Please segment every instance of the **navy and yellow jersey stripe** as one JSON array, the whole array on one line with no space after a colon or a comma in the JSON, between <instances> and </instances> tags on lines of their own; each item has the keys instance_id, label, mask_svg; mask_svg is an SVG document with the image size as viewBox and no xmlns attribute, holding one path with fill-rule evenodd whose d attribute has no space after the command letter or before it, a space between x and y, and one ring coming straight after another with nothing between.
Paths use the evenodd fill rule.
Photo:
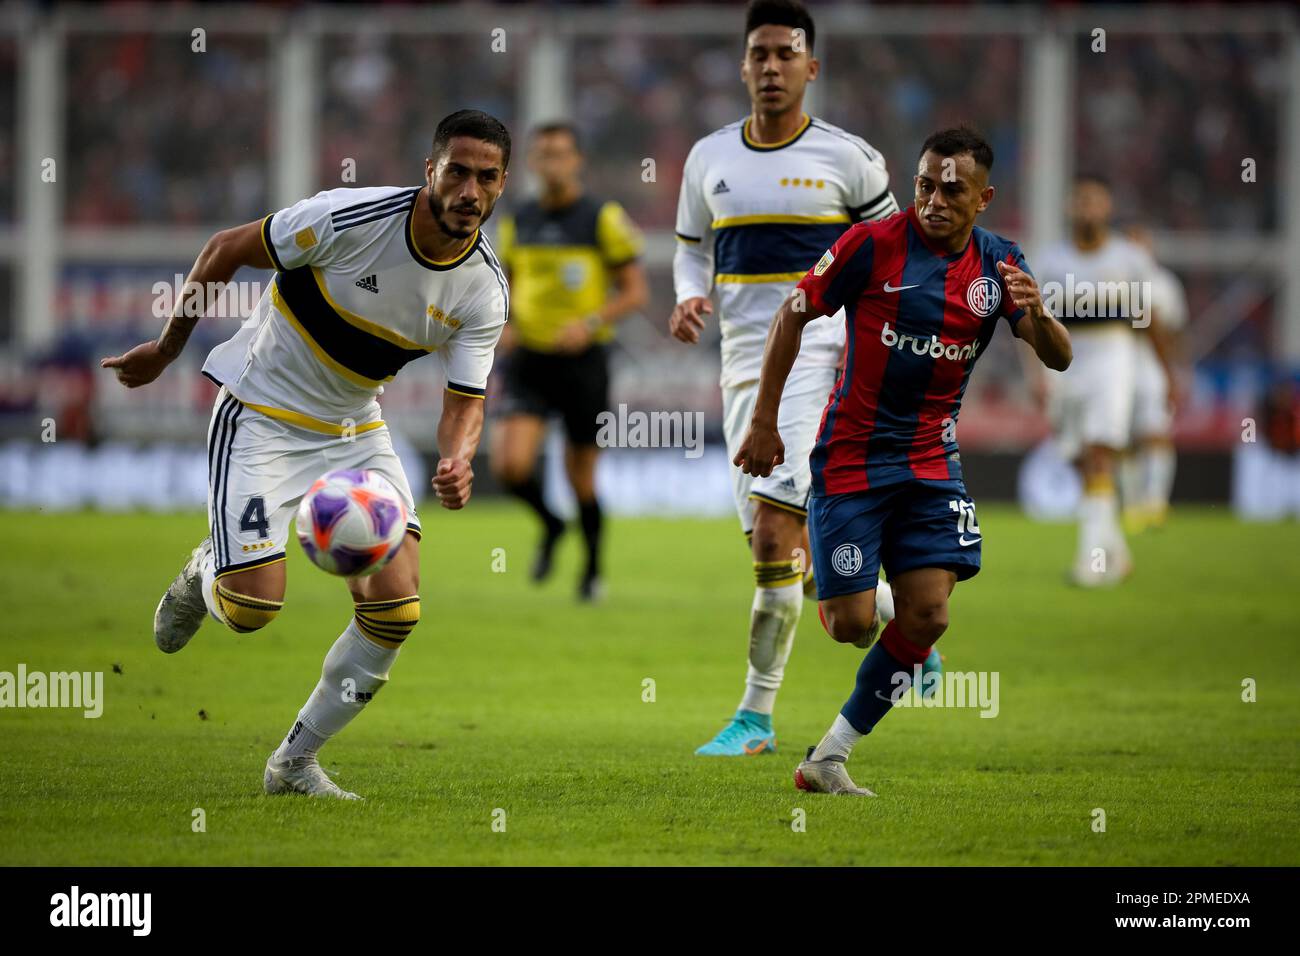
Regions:
<instances>
[{"instance_id":1,"label":"navy and yellow jersey stripe","mask_svg":"<svg viewBox=\"0 0 1300 956\"><path fill-rule=\"evenodd\" d=\"M262 220L261 233L263 245L271 261L274 268L278 271L284 271L284 266L275 249L275 245L271 238L270 228L274 214L269 214Z\"/></svg>"},{"instance_id":2,"label":"navy and yellow jersey stripe","mask_svg":"<svg viewBox=\"0 0 1300 956\"><path fill-rule=\"evenodd\" d=\"M387 426L383 420L377 420L349 427L345 427L340 423L326 421L297 411L269 406L252 402L241 402L244 406L267 416L313 432L341 437L345 435L360 435Z\"/></svg>"},{"instance_id":3,"label":"navy and yellow jersey stripe","mask_svg":"<svg viewBox=\"0 0 1300 956\"><path fill-rule=\"evenodd\" d=\"M795 505L760 492L752 492L748 495L749 499L763 503L802 517L807 517L806 497L803 505Z\"/></svg>"},{"instance_id":4,"label":"navy and yellow jersey stripe","mask_svg":"<svg viewBox=\"0 0 1300 956\"><path fill-rule=\"evenodd\" d=\"M850 219L855 222L879 219L898 211L898 206L891 189L887 187L885 189L860 205L848 207L848 212Z\"/></svg>"},{"instance_id":5,"label":"navy and yellow jersey stripe","mask_svg":"<svg viewBox=\"0 0 1300 956\"><path fill-rule=\"evenodd\" d=\"M283 550L268 556L261 557L245 563L232 563L216 567L214 576L219 579L229 574L251 570L286 561L286 554Z\"/></svg>"},{"instance_id":6,"label":"navy and yellow jersey stripe","mask_svg":"<svg viewBox=\"0 0 1300 956\"><path fill-rule=\"evenodd\" d=\"M312 267L301 267L276 274L271 291L272 299L277 309L304 339L321 362L345 378L363 387L376 387L392 378L405 364L428 353L433 349L420 346L332 304L318 273Z\"/></svg>"},{"instance_id":7,"label":"navy and yellow jersey stripe","mask_svg":"<svg viewBox=\"0 0 1300 956\"><path fill-rule=\"evenodd\" d=\"M551 351L562 327L597 312L607 300L613 271L637 259L643 251L643 235L618 203L584 196L564 209L547 209L534 199L513 214L502 217L497 240L501 260L509 269L514 298L512 321L522 345L537 351ZM607 341L613 337L612 328L599 331L596 341Z\"/></svg>"},{"instance_id":8,"label":"navy and yellow jersey stripe","mask_svg":"<svg viewBox=\"0 0 1300 956\"><path fill-rule=\"evenodd\" d=\"M455 394L467 397L481 399L485 398L485 388L466 385L448 381L446 384L446 390Z\"/></svg>"},{"instance_id":9,"label":"navy and yellow jersey stripe","mask_svg":"<svg viewBox=\"0 0 1300 956\"><path fill-rule=\"evenodd\" d=\"M797 282L851 223L847 214L808 215L782 214L729 217L713 220L715 283L769 282Z\"/></svg>"}]
</instances>

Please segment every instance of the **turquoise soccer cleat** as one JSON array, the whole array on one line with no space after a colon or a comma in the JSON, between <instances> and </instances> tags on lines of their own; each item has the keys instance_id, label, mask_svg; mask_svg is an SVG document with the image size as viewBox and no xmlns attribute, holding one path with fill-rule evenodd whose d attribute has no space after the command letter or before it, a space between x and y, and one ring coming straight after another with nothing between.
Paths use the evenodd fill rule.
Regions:
<instances>
[{"instance_id":1,"label":"turquoise soccer cleat","mask_svg":"<svg viewBox=\"0 0 1300 956\"><path fill-rule=\"evenodd\" d=\"M721 730L713 739L695 751L696 755L715 756L750 756L765 753L776 753L776 738L772 727L770 715L739 709L728 725Z\"/></svg>"},{"instance_id":2,"label":"turquoise soccer cleat","mask_svg":"<svg viewBox=\"0 0 1300 956\"><path fill-rule=\"evenodd\" d=\"M943 671L942 659L936 647L932 647L929 655L926 660L922 663L921 688L918 688L918 694L924 688L923 697L932 697L936 692L942 679Z\"/></svg>"}]
</instances>

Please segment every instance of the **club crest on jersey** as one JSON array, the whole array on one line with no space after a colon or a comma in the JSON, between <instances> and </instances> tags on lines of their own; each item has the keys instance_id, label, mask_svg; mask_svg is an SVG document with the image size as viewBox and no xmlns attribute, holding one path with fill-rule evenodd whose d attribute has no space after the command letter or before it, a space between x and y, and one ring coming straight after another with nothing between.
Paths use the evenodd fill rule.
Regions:
<instances>
[{"instance_id":1,"label":"club crest on jersey","mask_svg":"<svg viewBox=\"0 0 1300 956\"><path fill-rule=\"evenodd\" d=\"M817 262L812 273L816 276L822 276L833 262L834 258L831 251L828 249L821 259Z\"/></svg>"},{"instance_id":2,"label":"club crest on jersey","mask_svg":"<svg viewBox=\"0 0 1300 956\"><path fill-rule=\"evenodd\" d=\"M1000 288L997 282L985 276L980 276L974 280L968 288L966 296L966 301L971 310L980 316L985 317L992 315L996 310L1000 302Z\"/></svg>"},{"instance_id":3,"label":"club crest on jersey","mask_svg":"<svg viewBox=\"0 0 1300 956\"><path fill-rule=\"evenodd\" d=\"M863 563L863 556L861 550L855 545L851 543L845 543L837 547L832 554L832 565L835 571L842 576L851 576L856 574L861 570Z\"/></svg>"}]
</instances>

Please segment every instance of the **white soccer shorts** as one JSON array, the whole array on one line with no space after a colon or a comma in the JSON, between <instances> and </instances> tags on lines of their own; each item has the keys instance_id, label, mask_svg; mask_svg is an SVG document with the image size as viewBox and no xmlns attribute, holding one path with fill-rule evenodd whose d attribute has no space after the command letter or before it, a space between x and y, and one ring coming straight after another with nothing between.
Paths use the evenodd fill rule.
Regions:
<instances>
[{"instance_id":1,"label":"white soccer shorts","mask_svg":"<svg viewBox=\"0 0 1300 956\"><path fill-rule=\"evenodd\" d=\"M209 482L208 511L217 576L284 560L291 524L301 498L315 480L327 472L342 468L371 469L386 477L402 496L408 508L408 529L419 538L420 526L410 488L385 426L362 431L349 438L319 433L274 419L240 403L223 387L218 393L208 433Z\"/></svg>"},{"instance_id":2,"label":"white soccer shorts","mask_svg":"<svg viewBox=\"0 0 1300 956\"><path fill-rule=\"evenodd\" d=\"M809 457L814 446L822 414L838 375L838 369L821 366L801 367L797 362L786 383L778 413L778 431L784 445L784 462L765 478L754 478L731 465L735 502L742 529L747 535L753 530L754 502L758 500L805 517L811 484ZM734 458L748 430L758 392L758 382L750 382L739 386L723 388L724 430L729 459Z\"/></svg>"},{"instance_id":3,"label":"white soccer shorts","mask_svg":"<svg viewBox=\"0 0 1300 956\"><path fill-rule=\"evenodd\" d=\"M1136 346L1134 330L1118 321L1095 327L1071 326L1070 331L1074 360L1064 373L1048 373L1051 387L1049 413L1059 449L1067 461L1076 458L1086 446L1097 445L1119 450L1128 447L1132 418Z\"/></svg>"}]
</instances>

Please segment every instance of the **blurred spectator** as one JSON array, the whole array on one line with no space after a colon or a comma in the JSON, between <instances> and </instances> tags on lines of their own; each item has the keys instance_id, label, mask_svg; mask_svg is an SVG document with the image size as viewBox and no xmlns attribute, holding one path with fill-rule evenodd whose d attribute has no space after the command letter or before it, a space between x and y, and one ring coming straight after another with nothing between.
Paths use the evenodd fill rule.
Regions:
<instances>
[{"instance_id":1,"label":"blurred spectator","mask_svg":"<svg viewBox=\"0 0 1300 956\"><path fill-rule=\"evenodd\" d=\"M423 181L423 161L429 154L434 130L441 117L463 108L479 108L499 118L511 131L518 143L524 137L516 125L516 103L520 71L527 48L524 36L510 36L505 53L492 53L490 35L478 30L462 35L411 35L364 32L324 37L319 60L323 72L320 157L317 182L322 189L357 186L417 184ZM344 181L344 161L355 162L355 181Z\"/></svg>"},{"instance_id":2,"label":"blurred spectator","mask_svg":"<svg viewBox=\"0 0 1300 956\"><path fill-rule=\"evenodd\" d=\"M1105 171L1112 184L1117 210L1135 209L1162 229L1257 233L1277 229L1278 129L1286 73L1281 35L1162 35L1122 36L1110 33L1105 53L1092 53L1088 35L1076 41L1075 142L1086 145L1086 151L1076 151L1078 166ZM1255 160L1257 182L1242 182L1242 163L1247 157Z\"/></svg>"},{"instance_id":3,"label":"blurred spectator","mask_svg":"<svg viewBox=\"0 0 1300 956\"><path fill-rule=\"evenodd\" d=\"M206 53L192 52L189 34L74 35L67 40L67 161L65 215L67 224L97 226L160 223L177 226L240 223L265 214L268 205L270 48L275 38L229 37L209 32Z\"/></svg>"}]
</instances>

